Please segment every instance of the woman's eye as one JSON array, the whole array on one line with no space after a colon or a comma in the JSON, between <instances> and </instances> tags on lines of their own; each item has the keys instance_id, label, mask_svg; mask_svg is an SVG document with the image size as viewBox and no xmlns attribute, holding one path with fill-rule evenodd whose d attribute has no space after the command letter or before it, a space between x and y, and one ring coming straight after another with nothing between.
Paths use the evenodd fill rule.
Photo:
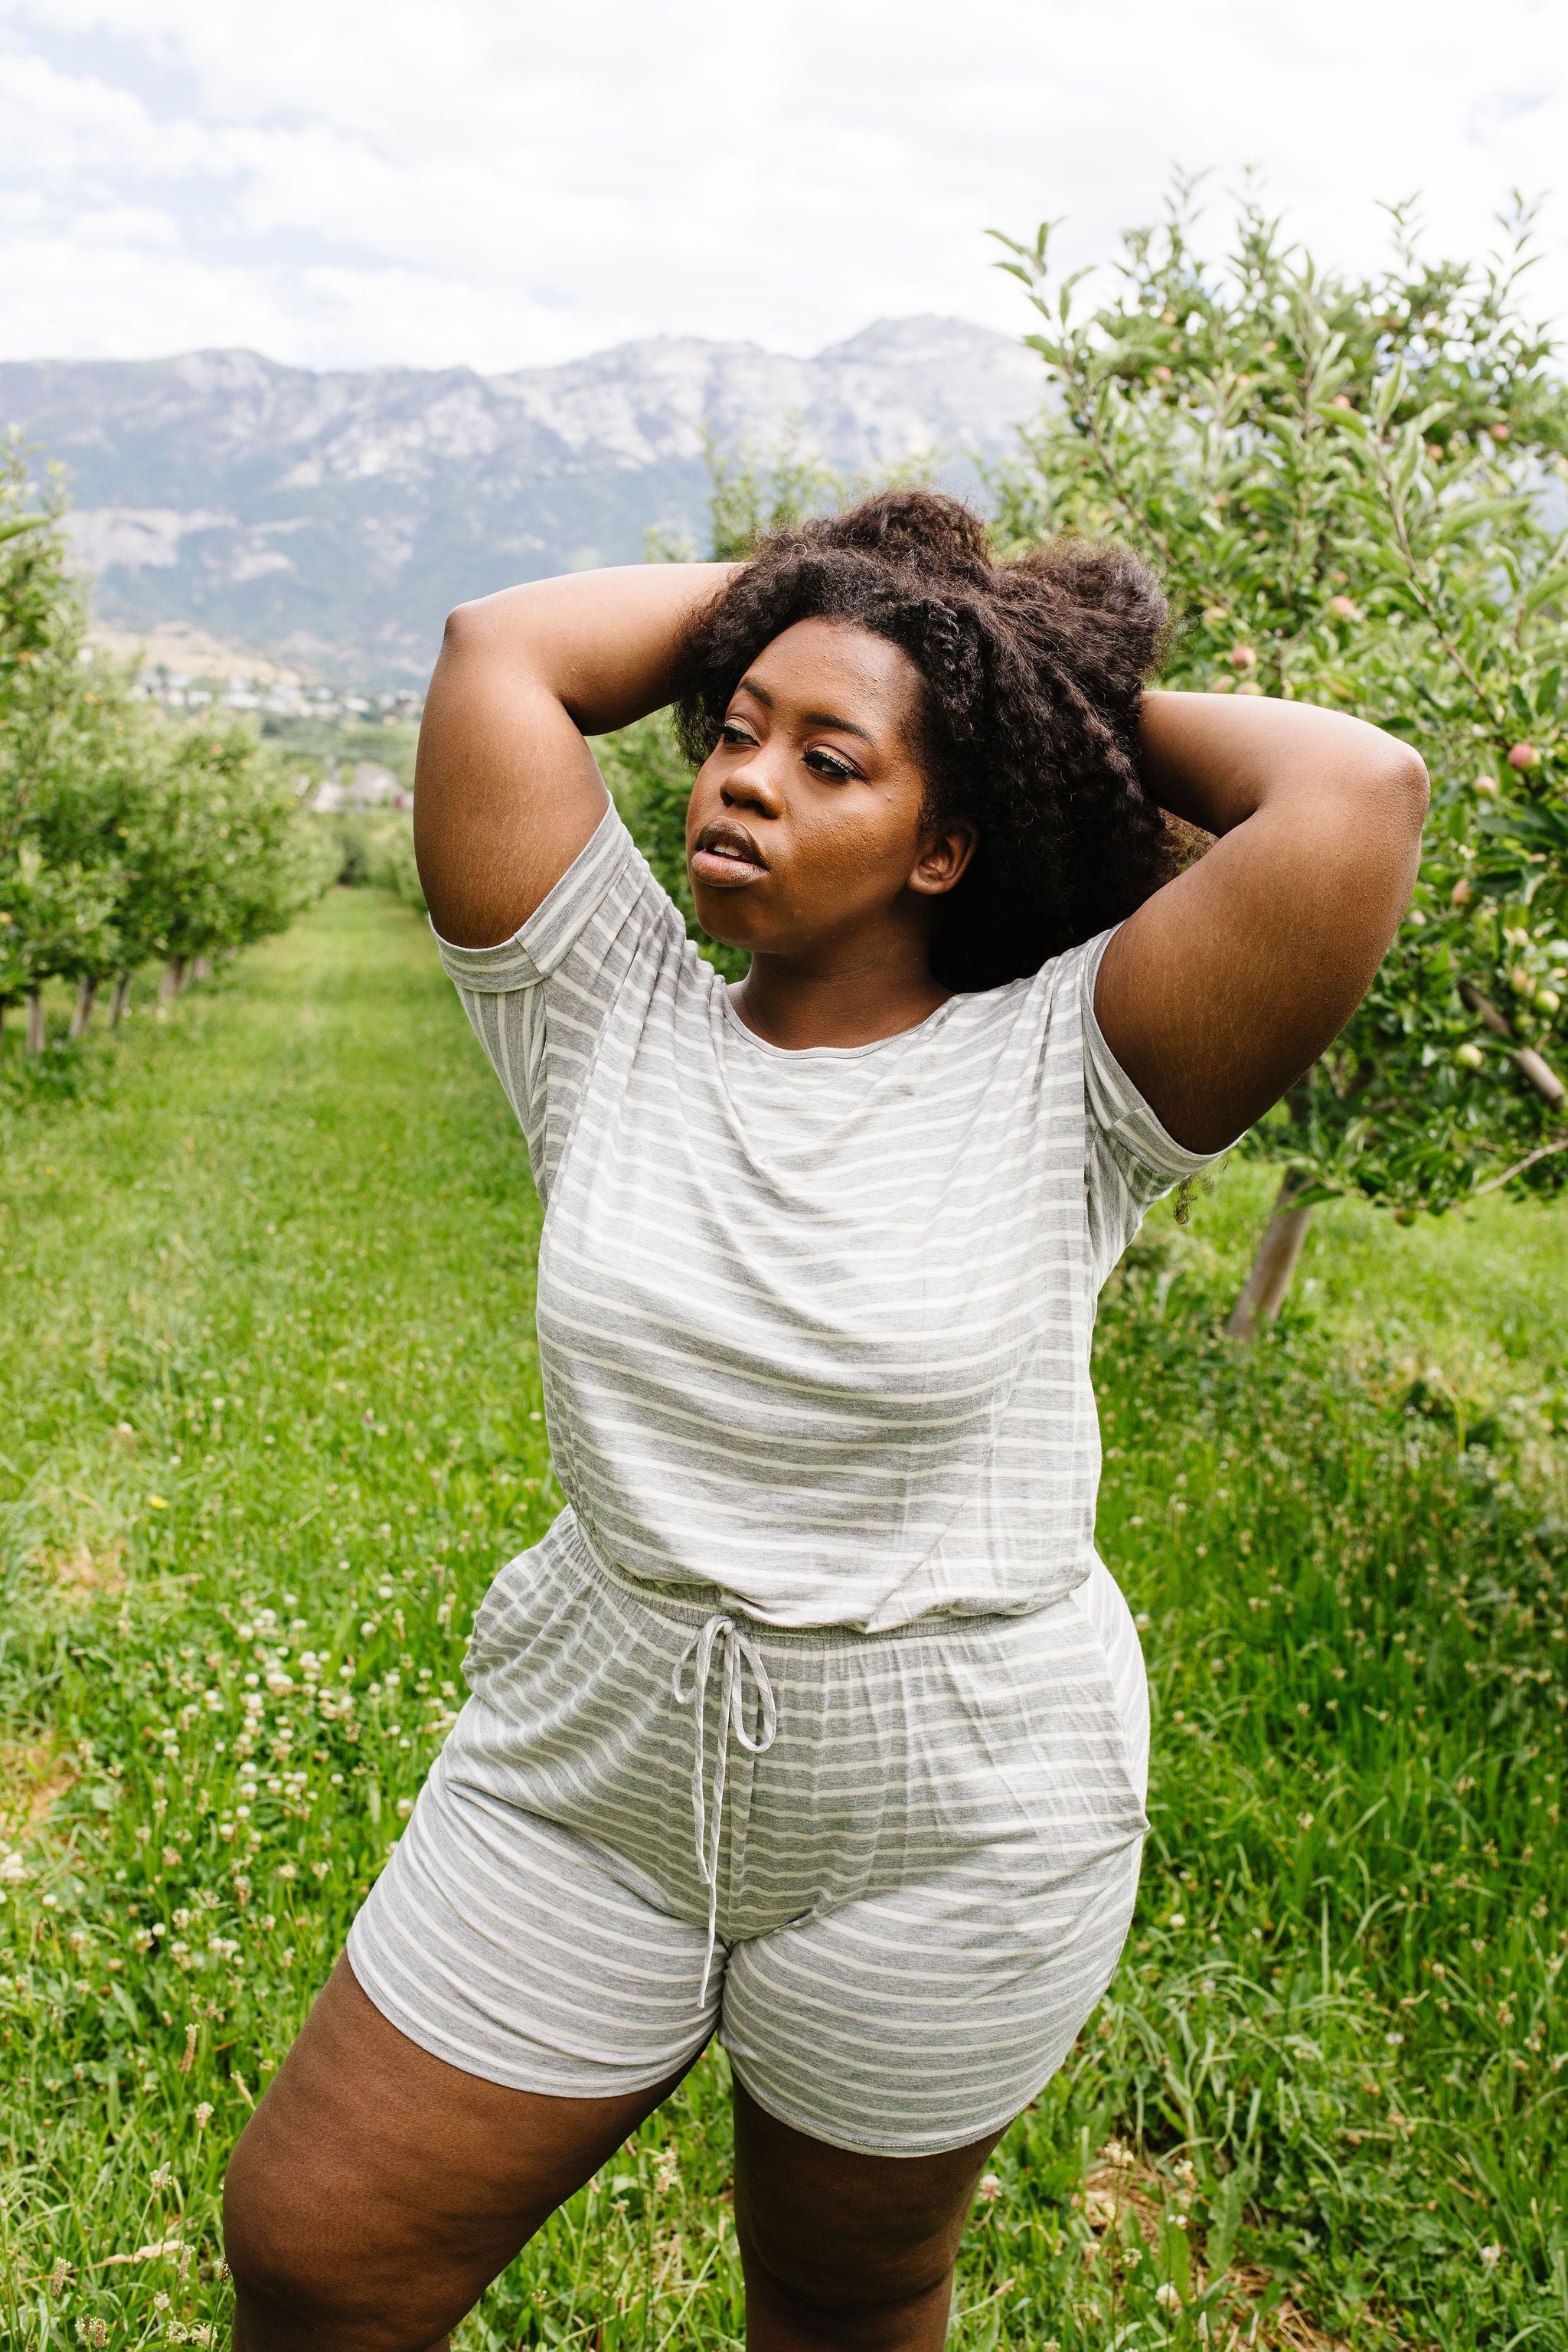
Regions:
<instances>
[{"instance_id":1,"label":"woman's eye","mask_svg":"<svg viewBox=\"0 0 1568 2352\"><path fill-rule=\"evenodd\" d=\"M721 731L721 740L729 745L748 746L755 742L755 739L750 730L741 722L731 719L725 722Z\"/></svg>"},{"instance_id":2,"label":"woman's eye","mask_svg":"<svg viewBox=\"0 0 1568 2352\"><path fill-rule=\"evenodd\" d=\"M837 781L852 779L858 772L851 765L826 749L815 746L805 754L805 763L816 772Z\"/></svg>"}]
</instances>

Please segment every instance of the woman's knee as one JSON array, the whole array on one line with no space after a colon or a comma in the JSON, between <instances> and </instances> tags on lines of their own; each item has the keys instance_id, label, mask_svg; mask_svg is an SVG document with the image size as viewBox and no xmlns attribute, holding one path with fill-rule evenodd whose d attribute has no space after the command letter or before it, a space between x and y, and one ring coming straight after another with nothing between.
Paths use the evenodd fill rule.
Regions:
<instances>
[{"instance_id":1,"label":"woman's knee","mask_svg":"<svg viewBox=\"0 0 1568 2352\"><path fill-rule=\"evenodd\" d=\"M752 2232L740 2231L747 2295L749 2340L811 2345L822 2352L908 2352L908 2347L940 2345L945 2338L952 2290L952 2266L936 2267L928 2255L918 2258L886 2248L879 2258L846 2265L826 2253L776 2241L764 2251Z\"/></svg>"},{"instance_id":2,"label":"woman's knee","mask_svg":"<svg viewBox=\"0 0 1568 2352\"><path fill-rule=\"evenodd\" d=\"M838 2318L890 2310L919 2303L945 2287L951 2278L953 2256L949 2243L926 2238L919 2243L838 2244L827 2231L806 2238L759 2226L754 2213L740 2222L738 2236L749 2279L757 2273L774 2289L812 2310Z\"/></svg>"},{"instance_id":3,"label":"woman's knee","mask_svg":"<svg viewBox=\"0 0 1568 2352\"><path fill-rule=\"evenodd\" d=\"M223 2217L226 2258L233 2279L237 2304L236 2345L247 2352L322 2338L335 2346L334 2321L350 2315L339 2309L342 2267L309 2210L302 2210L287 2169L270 2161L247 2133L237 2147L224 2185Z\"/></svg>"},{"instance_id":4,"label":"woman's knee","mask_svg":"<svg viewBox=\"0 0 1568 2352\"><path fill-rule=\"evenodd\" d=\"M287 2149L253 2126L243 2135L229 2166L224 2194L225 2255L235 2284L237 2352L423 2352L440 2338L452 2315L427 2279L410 2278L384 2247L367 2262L350 2211L316 2193L308 2167L289 2161Z\"/></svg>"}]
</instances>

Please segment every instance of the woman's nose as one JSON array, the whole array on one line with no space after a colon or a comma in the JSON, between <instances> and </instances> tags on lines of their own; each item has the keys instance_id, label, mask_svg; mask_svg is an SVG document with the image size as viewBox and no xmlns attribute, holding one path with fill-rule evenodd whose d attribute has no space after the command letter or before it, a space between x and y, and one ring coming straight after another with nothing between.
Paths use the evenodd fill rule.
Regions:
<instances>
[{"instance_id":1,"label":"woman's nose","mask_svg":"<svg viewBox=\"0 0 1568 2352\"><path fill-rule=\"evenodd\" d=\"M759 813L773 815L780 814L783 804L781 794L764 761L758 759L729 771L721 787L721 799L729 806L752 808Z\"/></svg>"}]
</instances>

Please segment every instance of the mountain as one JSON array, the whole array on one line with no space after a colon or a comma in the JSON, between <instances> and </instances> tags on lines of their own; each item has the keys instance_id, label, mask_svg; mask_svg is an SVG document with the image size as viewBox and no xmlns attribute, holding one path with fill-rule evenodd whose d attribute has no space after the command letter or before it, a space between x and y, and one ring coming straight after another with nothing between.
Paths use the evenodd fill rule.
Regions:
<instances>
[{"instance_id":1,"label":"mountain","mask_svg":"<svg viewBox=\"0 0 1568 2352\"><path fill-rule=\"evenodd\" d=\"M384 682L426 673L451 604L522 578L641 556L645 530L658 524L704 543L707 436L767 456L789 431L836 467L857 472L924 459L956 488L973 485L973 454L999 448L1040 403L1039 362L1009 337L956 319L920 318L881 321L808 360L688 337L647 339L564 364L486 377L468 369L316 373L232 349L142 362L0 362L0 415L69 468L75 544L95 577L100 620L136 630L175 619L287 658Z\"/></svg>"}]
</instances>

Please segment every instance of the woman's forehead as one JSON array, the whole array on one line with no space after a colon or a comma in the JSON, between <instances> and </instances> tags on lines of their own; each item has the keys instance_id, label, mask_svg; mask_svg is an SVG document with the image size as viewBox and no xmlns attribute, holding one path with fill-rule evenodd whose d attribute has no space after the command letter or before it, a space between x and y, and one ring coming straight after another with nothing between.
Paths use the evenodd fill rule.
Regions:
<instances>
[{"instance_id":1,"label":"woman's forehead","mask_svg":"<svg viewBox=\"0 0 1568 2352\"><path fill-rule=\"evenodd\" d=\"M847 719L865 729L876 721L895 726L904 719L920 688L919 672L907 655L887 638L851 621L814 617L796 622L767 644L748 665L740 686L784 717Z\"/></svg>"}]
</instances>

